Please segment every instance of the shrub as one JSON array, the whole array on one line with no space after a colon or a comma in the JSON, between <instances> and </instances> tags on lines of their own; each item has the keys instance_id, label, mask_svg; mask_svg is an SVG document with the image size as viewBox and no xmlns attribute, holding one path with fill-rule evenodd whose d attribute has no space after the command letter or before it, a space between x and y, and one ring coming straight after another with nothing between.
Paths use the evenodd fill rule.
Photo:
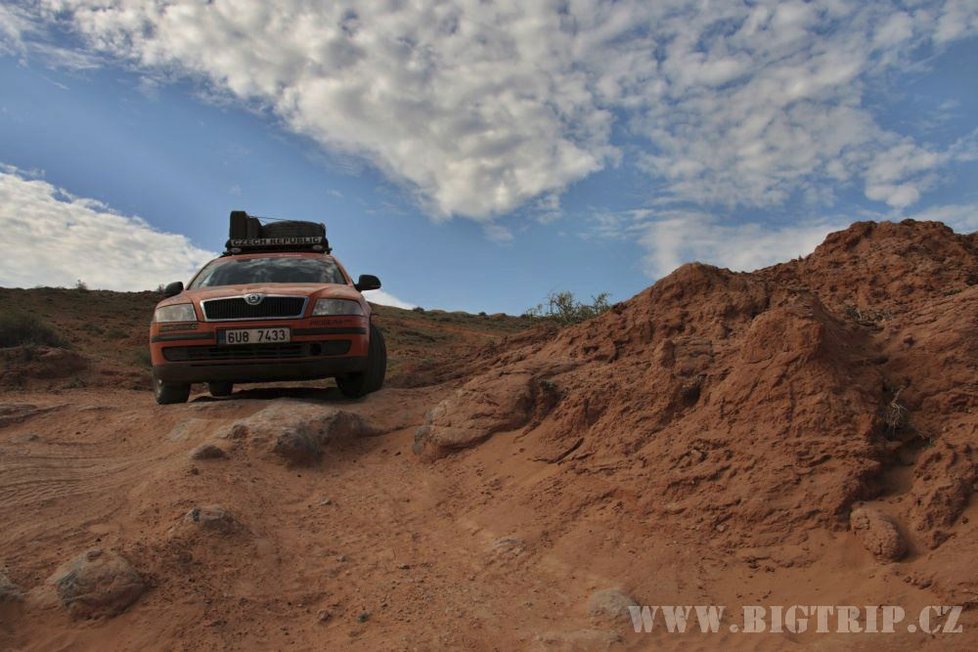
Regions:
<instances>
[{"instance_id":1,"label":"shrub","mask_svg":"<svg viewBox=\"0 0 978 652\"><path fill-rule=\"evenodd\" d=\"M30 314L19 312L12 312L0 315L0 347L9 347L25 345L42 345L65 348L69 345L64 338L49 326Z\"/></svg>"},{"instance_id":2,"label":"shrub","mask_svg":"<svg viewBox=\"0 0 978 652\"><path fill-rule=\"evenodd\" d=\"M591 303L584 303L578 302L571 291L553 292L547 298L546 302L529 309L524 313L524 317L530 317L548 319L563 325L578 323L592 318L610 309L608 301L609 293L602 293L592 297Z\"/></svg>"}]
</instances>

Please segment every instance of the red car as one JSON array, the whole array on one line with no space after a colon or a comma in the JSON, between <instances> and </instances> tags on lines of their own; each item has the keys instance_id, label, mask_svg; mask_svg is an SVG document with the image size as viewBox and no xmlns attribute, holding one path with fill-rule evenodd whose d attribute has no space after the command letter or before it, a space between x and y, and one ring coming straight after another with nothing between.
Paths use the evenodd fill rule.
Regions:
<instances>
[{"instance_id":1,"label":"red car","mask_svg":"<svg viewBox=\"0 0 978 652\"><path fill-rule=\"evenodd\" d=\"M372 322L371 308L360 292L382 287L377 276L361 275L356 283L330 252L324 225L306 222L284 222L264 224L238 210L231 215L231 234L225 254L204 266L185 287L182 282L171 283L164 291L166 298L157 304L149 331L155 398L160 405L188 401L191 383L206 382L213 396L230 396L234 384L334 378L343 395L358 398L381 388L386 370L386 349L382 333Z\"/></svg>"}]
</instances>

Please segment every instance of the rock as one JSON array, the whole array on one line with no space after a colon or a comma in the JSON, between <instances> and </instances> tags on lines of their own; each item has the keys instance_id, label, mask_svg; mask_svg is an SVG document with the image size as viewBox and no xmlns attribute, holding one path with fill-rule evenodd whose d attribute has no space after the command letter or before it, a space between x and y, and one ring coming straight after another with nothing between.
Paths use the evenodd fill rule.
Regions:
<instances>
[{"instance_id":1,"label":"rock","mask_svg":"<svg viewBox=\"0 0 978 652\"><path fill-rule=\"evenodd\" d=\"M317 462L321 455L321 444L317 435L308 428L300 427L293 427L285 430L276 437L272 450L276 454L291 464L300 465L308 465Z\"/></svg>"},{"instance_id":2,"label":"rock","mask_svg":"<svg viewBox=\"0 0 978 652\"><path fill-rule=\"evenodd\" d=\"M189 457L194 460L204 460L223 459L227 458L227 454L225 450L218 446L212 443L204 443L192 450Z\"/></svg>"},{"instance_id":3,"label":"rock","mask_svg":"<svg viewBox=\"0 0 978 652\"><path fill-rule=\"evenodd\" d=\"M248 435L248 427L243 423L237 422L220 432L218 436L222 438L233 440L244 440Z\"/></svg>"},{"instance_id":4,"label":"rock","mask_svg":"<svg viewBox=\"0 0 978 652\"><path fill-rule=\"evenodd\" d=\"M54 585L61 604L76 618L93 618L114 616L122 612L138 599L145 590L145 584L137 571L119 553L93 548L80 555L60 568L48 581Z\"/></svg>"},{"instance_id":5,"label":"rock","mask_svg":"<svg viewBox=\"0 0 978 652\"><path fill-rule=\"evenodd\" d=\"M491 550L497 557L504 558L510 558L517 557L524 553L526 546L525 541L517 537L502 537L493 541L491 545Z\"/></svg>"},{"instance_id":6,"label":"rock","mask_svg":"<svg viewBox=\"0 0 978 652\"><path fill-rule=\"evenodd\" d=\"M895 561L901 558L906 552L906 543L892 519L885 514L871 507L857 507L850 512L850 526L853 531L867 549L879 559L886 561Z\"/></svg>"},{"instance_id":7,"label":"rock","mask_svg":"<svg viewBox=\"0 0 978 652\"><path fill-rule=\"evenodd\" d=\"M205 506L196 506L186 513L183 519L184 524L193 526L206 531L211 531L223 534L233 534L241 529L241 525L230 512L220 505L209 505Z\"/></svg>"},{"instance_id":8,"label":"rock","mask_svg":"<svg viewBox=\"0 0 978 652\"><path fill-rule=\"evenodd\" d=\"M0 572L0 603L13 602L18 602L24 599L23 593L19 586L10 581L4 573Z\"/></svg>"},{"instance_id":9,"label":"rock","mask_svg":"<svg viewBox=\"0 0 978 652\"><path fill-rule=\"evenodd\" d=\"M590 629L582 629L566 632L548 632L538 635L537 639L543 649L557 649L567 651L587 651L611 649L622 641L621 635L613 631Z\"/></svg>"},{"instance_id":10,"label":"rock","mask_svg":"<svg viewBox=\"0 0 978 652\"><path fill-rule=\"evenodd\" d=\"M317 620L321 623L327 622L331 619L332 615L330 611L323 609L318 612L317 616Z\"/></svg>"},{"instance_id":11,"label":"rock","mask_svg":"<svg viewBox=\"0 0 978 652\"><path fill-rule=\"evenodd\" d=\"M631 617L628 607L639 604L630 596L619 589L612 588L596 591L590 595L588 602L588 613L592 618L601 619L624 620L631 623Z\"/></svg>"},{"instance_id":12,"label":"rock","mask_svg":"<svg viewBox=\"0 0 978 652\"><path fill-rule=\"evenodd\" d=\"M558 399L554 382L542 378L560 371L558 366L520 367L484 374L467 383L428 412L424 424L416 431L413 451L425 459L437 459L458 450L475 446L498 432L514 430L540 420L554 405Z\"/></svg>"},{"instance_id":13,"label":"rock","mask_svg":"<svg viewBox=\"0 0 978 652\"><path fill-rule=\"evenodd\" d=\"M41 435L36 432L26 432L11 438L11 442L19 444L40 442L42 439Z\"/></svg>"},{"instance_id":14,"label":"rock","mask_svg":"<svg viewBox=\"0 0 978 652\"><path fill-rule=\"evenodd\" d=\"M312 465L319 461L324 446L329 440L373 435L378 432L359 415L353 412L300 403L281 403L269 407L233 425L222 437L232 438L248 436L254 446L263 448L291 465Z\"/></svg>"}]
</instances>

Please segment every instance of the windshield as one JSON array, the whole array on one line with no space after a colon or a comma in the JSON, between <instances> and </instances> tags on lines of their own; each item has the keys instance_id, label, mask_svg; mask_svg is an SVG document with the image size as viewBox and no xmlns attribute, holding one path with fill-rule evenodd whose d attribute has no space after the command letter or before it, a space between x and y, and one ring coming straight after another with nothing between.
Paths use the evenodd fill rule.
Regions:
<instances>
[{"instance_id":1,"label":"windshield","mask_svg":"<svg viewBox=\"0 0 978 652\"><path fill-rule=\"evenodd\" d=\"M332 260L306 257L267 257L269 258L223 259L214 261L205 267L194 280L190 287L191 289L229 285L283 283L346 284L346 280L336 264Z\"/></svg>"}]
</instances>

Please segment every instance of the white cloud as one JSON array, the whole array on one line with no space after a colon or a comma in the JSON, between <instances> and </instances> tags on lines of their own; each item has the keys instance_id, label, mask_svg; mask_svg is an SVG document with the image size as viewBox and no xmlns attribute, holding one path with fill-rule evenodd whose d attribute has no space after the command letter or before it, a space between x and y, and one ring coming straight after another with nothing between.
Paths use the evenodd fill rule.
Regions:
<instances>
[{"instance_id":1,"label":"white cloud","mask_svg":"<svg viewBox=\"0 0 978 652\"><path fill-rule=\"evenodd\" d=\"M521 9L504 10L475 0L462 3L345 3L237 1L198 2L181 0L167 2L42 0L50 20L64 21L80 32L94 49L129 60L143 69L169 72L180 70L205 79L232 96L270 108L292 130L310 136L330 149L364 155L394 179L405 182L441 218L458 212L478 218L512 209L540 194L560 188L601 168L614 149L607 144L612 115L598 107L587 87L587 76L569 57L571 35L560 30L561 15L532 3Z\"/></svg>"},{"instance_id":2,"label":"white cloud","mask_svg":"<svg viewBox=\"0 0 978 652\"><path fill-rule=\"evenodd\" d=\"M26 172L0 163L0 234L5 250L0 260L0 286L13 287L55 286L72 287L80 279L91 288L131 291L149 290L175 280L188 281L203 264L215 257L217 253L197 248L184 236L155 230L142 219L118 214L99 201L76 197L38 177L38 172ZM369 301L408 309L414 306L382 290L366 293Z\"/></svg>"},{"instance_id":3,"label":"white cloud","mask_svg":"<svg viewBox=\"0 0 978 652\"><path fill-rule=\"evenodd\" d=\"M514 236L509 228L496 223L488 223L483 226L483 231L488 239L498 243L505 243L514 241Z\"/></svg>"},{"instance_id":4,"label":"white cloud","mask_svg":"<svg viewBox=\"0 0 978 652\"><path fill-rule=\"evenodd\" d=\"M616 119L638 143L639 161L665 197L702 206L781 206L795 194L826 199L825 185L863 187L867 198L900 208L914 204L935 182L932 173L948 162L947 156L881 126L866 95L869 82L882 80L951 41L978 34L978 5L967 0L948 0L905 7L905 3L844 0L730 2L569 0L561 3L488 3L478 0L356 3L246 0L38 0L39 20L78 31L92 50L126 60L153 75L187 74L240 101L268 108L291 130L309 136L334 152L361 156L416 193L437 219L459 214L486 221L540 196L557 196L566 186L622 158L621 144L611 138ZM27 28L4 18L0 12L0 27L23 40ZM912 166L885 171L896 147Z\"/></svg>"},{"instance_id":5,"label":"white cloud","mask_svg":"<svg viewBox=\"0 0 978 652\"><path fill-rule=\"evenodd\" d=\"M373 303L405 309L415 308L415 304L404 301L389 293L383 290L372 290L363 293L364 297L369 301Z\"/></svg>"},{"instance_id":6,"label":"white cloud","mask_svg":"<svg viewBox=\"0 0 978 652\"><path fill-rule=\"evenodd\" d=\"M932 220L943 222L959 233L969 233L978 231L978 202L972 203L948 204L929 207L910 214L904 214L893 218L898 219Z\"/></svg>"},{"instance_id":7,"label":"white cloud","mask_svg":"<svg viewBox=\"0 0 978 652\"><path fill-rule=\"evenodd\" d=\"M943 4L938 22L935 37L938 41L944 42L962 38L968 35L973 35L978 29L978 10L972 0L951 0Z\"/></svg>"},{"instance_id":8,"label":"white cloud","mask_svg":"<svg viewBox=\"0 0 978 652\"><path fill-rule=\"evenodd\" d=\"M847 228L853 216L826 217L809 220L805 223L776 225L756 223L732 223L707 214L691 211L666 211L655 213L644 210L595 215L592 233L601 237L635 239L647 252L644 258L646 273L652 278L661 278L682 264L696 261L740 271L750 271L810 254L829 233ZM911 213L898 210L890 212L866 211L859 215L858 219L899 221L905 219L941 221L960 233L969 233L978 230L978 202L934 206Z\"/></svg>"},{"instance_id":9,"label":"white cloud","mask_svg":"<svg viewBox=\"0 0 978 652\"><path fill-rule=\"evenodd\" d=\"M648 272L655 277L663 276L685 262L698 261L738 271L750 271L811 253L830 232L844 228L843 224L770 227L754 223L723 226L712 219L691 220L679 219L650 223L639 242L650 251L645 259Z\"/></svg>"},{"instance_id":10,"label":"white cloud","mask_svg":"<svg viewBox=\"0 0 978 652\"><path fill-rule=\"evenodd\" d=\"M643 260L645 273L653 280L665 276L684 263L700 262L739 271L750 271L811 253L827 234L847 227L851 218L819 218L808 220L806 224L766 224L758 222L735 223L725 216L717 216L690 209L643 209L603 212L590 215L591 229L578 235L584 239L597 238L635 242L646 251ZM882 215L875 214L865 219L885 219Z\"/></svg>"},{"instance_id":11,"label":"white cloud","mask_svg":"<svg viewBox=\"0 0 978 652\"><path fill-rule=\"evenodd\" d=\"M24 50L24 35L31 31L34 27L30 19L15 7L11 6L0 5L0 54L21 54Z\"/></svg>"},{"instance_id":12,"label":"white cloud","mask_svg":"<svg viewBox=\"0 0 978 652\"><path fill-rule=\"evenodd\" d=\"M185 236L157 231L140 218L120 215L98 201L73 196L66 191L9 166L0 166L0 230L4 244L4 253L0 260L0 285L12 287L32 287L38 285L71 287L80 279L93 288L133 291L155 289L159 284L181 279L187 281L198 268L217 254L195 247Z\"/></svg>"}]
</instances>

